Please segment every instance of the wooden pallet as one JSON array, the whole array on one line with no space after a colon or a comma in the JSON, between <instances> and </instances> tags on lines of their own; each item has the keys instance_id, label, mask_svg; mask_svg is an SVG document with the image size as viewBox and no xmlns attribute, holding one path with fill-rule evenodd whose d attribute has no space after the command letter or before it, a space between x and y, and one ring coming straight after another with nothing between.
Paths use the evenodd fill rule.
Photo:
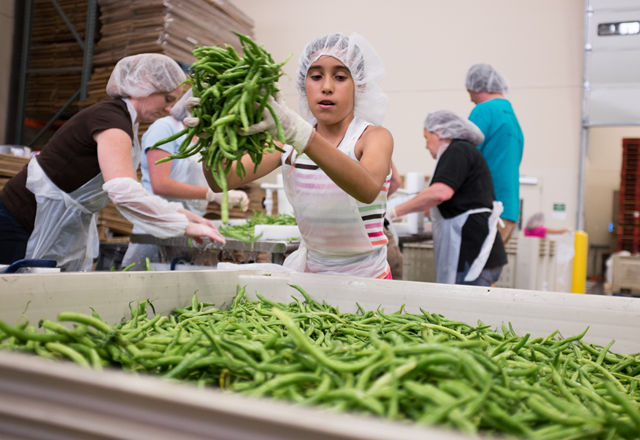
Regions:
<instances>
[{"instance_id":1,"label":"wooden pallet","mask_svg":"<svg viewBox=\"0 0 640 440\"><path fill-rule=\"evenodd\" d=\"M31 158L27 158L4 154L0 154L0 177L5 178L10 178L14 176L24 168L29 162Z\"/></svg>"}]
</instances>

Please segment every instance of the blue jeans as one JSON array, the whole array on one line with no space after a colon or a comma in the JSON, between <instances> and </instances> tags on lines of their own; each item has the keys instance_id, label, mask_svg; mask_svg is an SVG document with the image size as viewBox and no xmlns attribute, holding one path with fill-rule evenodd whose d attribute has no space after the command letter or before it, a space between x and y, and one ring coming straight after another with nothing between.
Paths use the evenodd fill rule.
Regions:
<instances>
[{"instance_id":1,"label":"blue jeans","mask_svg":"<svg viewBox=\"0 0 640 440\"><path fill-rule=\"evenodd\" d=\"M465 285L484 286L490 286L496 282L497 282L500 277L502 270L502 266L491 269L483 269L477 279L470 281L465 282L464 279L469 271L459 272L456 275L456 280L455 284Z\"/></svg>"},{"instance_id":2,"label":"blue jeans","mask_svg":"<svg viewBox=\"0 0 640 440\"><path fill-rule=\"evenodd\" d=\"M30 234L13 216L9 210L0 201L0 264L10 264L25 257L27 245Z\"/></svg>"}]
</instances>

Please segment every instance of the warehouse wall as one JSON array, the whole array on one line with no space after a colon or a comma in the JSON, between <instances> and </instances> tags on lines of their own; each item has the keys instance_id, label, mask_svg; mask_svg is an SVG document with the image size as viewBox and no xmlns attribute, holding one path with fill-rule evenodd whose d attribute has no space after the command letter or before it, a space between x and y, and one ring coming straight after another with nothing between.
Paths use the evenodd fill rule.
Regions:
<instances>
[{"instance_id":1,"label":"warehouse wall","mask_svg":"<svg viewBox=\"0 0 640 440\"><path fill-rule=\"evenodd\" d=\"M12 59L12 45L14 28L15 0L0 0L0 42L1 46L0 51L0 144L5 144L6 128L8 113Z\"/></svg>"},{"instance_id":2,"label":"warehouse wall","mask_svg":"<svg viewBox=\"0 0 640 440\"><path fill-rule=\"evenodd\" d=\"M540 184L521 189L525 199L524 218L540 209L546 212L551 227L574 227L577 186L582 50L583 0L524 2L501 0L443 2L434 0L385 2L381 0L326 0L320 8L312 9L314 3L298 0L234 0L235 4L256 21L256 35L278 59L294 54L285 71L293 78L299 54L305 43L321 34L338 30L348 34L357 30L370 41L385 61L387 73L382 85L392 102L384 124L393 133L396 144L394 159L402 175L410 171L431 172L434 162L425 150L421 124L427 112L447 107L466 116L473 108L464 89L464 77L468 67L475 62L491 62L510 79L512 90L508 97L513 103L525 133L525 150L520 174L539 178ZM640 128L599 128L591 130L587 167L586 228L592 244L608 244L614 190L618 188L621 156L621 138L640 137ZM15 16L14 0L0 0L0 142L5 140L10 84L11 50ZM290 105L297 109L297 98L292 79L283 78L282 82ZM567 203L566 221L551 219L552 203ZM275 175L265 180L275 181Z\"/></svg>"},{"instance_id":3,"label":"warehouse wall","mask_svg":"<svg viewBox=\"0 0 640 440\"><path fill-rule=\"evenodd\" d=\"M540 209L546 213L551 227L575 226L578 174L584 2L580 0L521 2L506 0L411 1L359 0L326 0L321 4L296 0L234 0L235 4L256 21L256 37L280 60L293 51L294 56L285 69L293 79L299 54L306 43L325 33L339 31L348 34L356 31L368 39L384 60L387 71L382 87L392 102L383 125L391 130L395 140L394 160L401 174L413 171L430 174L434 162L425 149L421 123L428 112L448 108L467 116L473 107L463 85L468 66L481 62L491 63L509 79L511 87L510 99L520 120L525 136L525 150L520 174L540 179L539 186L523 188L525 196L524 219ZM282 81L289 104L296 108L297 97L292 79ZM567 203L566 220L551 220L553 203Z\"/></svg>"}]
</instances>

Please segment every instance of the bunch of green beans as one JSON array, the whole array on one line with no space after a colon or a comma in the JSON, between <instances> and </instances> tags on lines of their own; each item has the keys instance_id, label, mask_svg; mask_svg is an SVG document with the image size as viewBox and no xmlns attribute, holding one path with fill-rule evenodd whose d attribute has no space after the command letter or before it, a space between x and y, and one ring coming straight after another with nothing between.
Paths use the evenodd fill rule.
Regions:
<instances>
[{"instance_id":1,"label":"bunch of green beans","mask_svg":"<svg viewBox=\"0 0 640 440\"><path fill-rule=\"evenodd\" d=\"M243 57L239 56L232 46L220 47L195 47L192 54L198 59L191 67L192 72L186 82L191 84L194 97L200 98L200 105L194 108L193 115L201 121L196 127L189 127L153 145L152 149L187 135L176 154L156 162L156 164L175 159L184 159L201 152L206 167L224 193L221 208L223 224L228 222L227 174L235 160L237 175L242 178L247 174L241 160L245 153L249 155L257 170L264 153L282 149L275 145L269 132L265 132L246 136L238 135L239 128L246 128L261 121L264 110L270 111L275 121L280 142L285 143L281 123L267 99L278 91L276 83L283 73L282 68L289 58L276 64L270 54L246 35L235 33L239 38L243 48ZM198 136L197 142L191 146L193 136Z\"/></svg>"},{"instance_id":2,"label":"bunch of green beans","mask_svg":"<svg viewBox=\"0 0 640 440\"><path fill-rule=\"evenodd\" d=\"M265 396L342 411L361 412L395 420L450 427L468 433L496 433L532 439L637 439L640 435L640 390L640 355L622 355L609 352L609 348L585 343L582 334L558 340L557 331L543 338L517 335L511 324L496 331L479 321L477 327L420 309L422 314L404 313L404 307L394 313L358 309L356 313L342 313L335 307L315 301L299 286L291 285L301 295L288 304L274 302L257 293L258 301L248 301L241 286L231 305L225 309L198 300L194 293L190 306L175 309L171 315L148 316L146 300L131 309L131 318L111 327L96 314L61 313L57 320L74 322L73 330L51 321L41 320L42 334L26 321L14 328L0 321L0 349L33 353L52 359L68 358L82 365L98 369L111 366L219 388L256 397Z\"/></svg>"},{"instance_id":3,"label":"bunch of green beans","mask_svg":"<svg viewBox=\"0 0 640 440\"><path fill-rule=\"evenodd\" d=\"M224 227L219 228L219 231L223 236L236 239L243 242L249 243L253 243L261 237L255 237L255 225L295 225L297 224L293 216L286 214L279 214L275 216L271 216L259 211L254 211L254 216L244 224Z\"/></svg>"}]
</instances>

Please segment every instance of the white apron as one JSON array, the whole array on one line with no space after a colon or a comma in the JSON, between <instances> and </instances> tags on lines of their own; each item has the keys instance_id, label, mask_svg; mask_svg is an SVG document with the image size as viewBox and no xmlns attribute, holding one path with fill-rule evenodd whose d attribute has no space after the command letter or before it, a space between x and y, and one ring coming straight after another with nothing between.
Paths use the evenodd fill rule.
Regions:
<instances>
[{"instance_id":1,"label":"white apron","mask_svg":"<svg viewBox=\"0 0 640 440\"><path fill-rule=\"evenodd\" d=\"M186 159L174 160L171 161L170 179L192 185L209 188L200 160L202 156L199 153ZM150 244L130 243L124 256L121 265L122 267L126 267L133 263L137 263L131 270L144 270L145 264L147 258L154 263L160 262L159 249L158 245ZM207 200L189 199L175 199L167 197L162 197L167 200L180 203L188 210L202 217L206 214L207 207L209 202ZM166 117L172 124L173 132L176 133L184 129L183 123L172 117ZM132 234L149 234L146 231L134 224ZM178 145L182 143L186 135L174 140ZM153 191L148 188L148 192L153 194Z\"/></svg>"},{"instance_id":2,"label":"white apron","mask_svg":"<svg viewBox=\"0 0 640 440\"><path fill-rule=\"evenodd\" d=\"M71 193L66 193L55 185L46 175L35 157L29 163L26 187L36 196L37 207L34 230L28 241L25 259L50 258L56 260L58 267L65 271L90 271L94 260L99 255L99 239L97 229L97 213L109 203L108 194L101 189L104 182L101 172L81 187ZM138 138L138 124L133 124L138 115L128 99L124 99L132 118L133 132L132 163L135 170L138 166L140 161L140 144Z\"/></svg>"},{"instance_id":3,"label":"white apron","mask_svg":"<svg viewBox=\"0 0 640 440\"><path fill-rule=\"evenodd\" d=\"M307 170L293 167L285 163L288 154L282 154L285 193L294 210L295 217L302 236L300 247L286 259L283 265L296 271L338 275L345 275L375 278L383 274L387 270L386 246L375 249L370 240L355 199L349 195L330 179L320 168L311 176ZM351 123L338 149L346 153L351 150L369 123L356 117ZM292 155L292 163L295 163L296 151ZM293 151L289 145L286 152Z\"/></svg>"},{"instance_id":4,"label":"white apron","mask_svg":"<svg viewBox=\"0 0 640 440\"><path fill-rule=\"evenodd\" d=\"M492 209L488 208L481 208L469 210L455 217L448 219L444 218L437 207L431 208L429 216L433 227L434 255L436 270L436 283L455 284L462 239L462 229L470 215L486 212L491 212L488 222L489 230L478 255L472 264L464 280L466 282L476 280L486 264L494 243L500 216L503 211L502 202L494 201ZM447 146L439 148L435 165L427 186L430 185L440 158Z\"/></svg>"}]
</instances>

